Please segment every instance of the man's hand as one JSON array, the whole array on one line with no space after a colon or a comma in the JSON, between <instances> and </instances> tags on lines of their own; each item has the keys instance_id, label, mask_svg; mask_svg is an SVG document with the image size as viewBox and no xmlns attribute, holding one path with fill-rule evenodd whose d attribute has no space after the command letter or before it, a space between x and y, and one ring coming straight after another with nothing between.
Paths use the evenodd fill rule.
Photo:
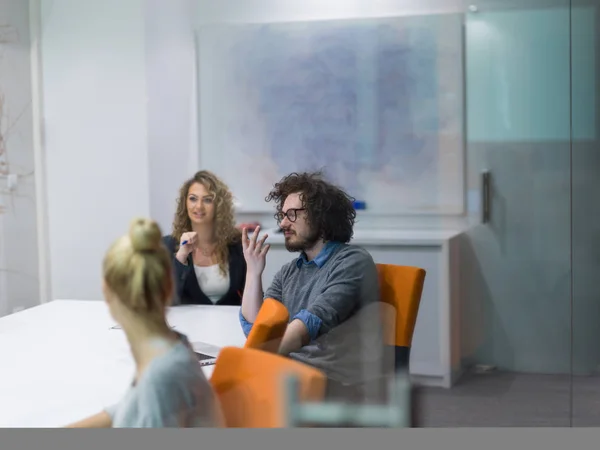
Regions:
<instances>
[{"instance_id":1,"label":"man's hand","mask_svg":"<svg viewBox=\"0 0 600 450\"><path fill-rule=\"evenodd\" d=\"M258 235L261 227L257 227L254 232L252 237L248 239L248 233L247 228L244 228L242 232L242 242L244 257L246 261L247 269L247 274L251 276L249 277L262 275L266 264L266 255L270 247L270 244L264 245L264 244L269 234L266 234L257 242Z\"/></svg>"}]
</instances>

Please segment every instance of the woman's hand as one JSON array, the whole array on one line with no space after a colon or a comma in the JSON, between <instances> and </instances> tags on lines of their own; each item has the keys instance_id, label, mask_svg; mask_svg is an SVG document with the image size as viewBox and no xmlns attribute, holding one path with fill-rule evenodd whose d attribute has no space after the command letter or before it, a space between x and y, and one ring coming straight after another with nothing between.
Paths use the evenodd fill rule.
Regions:
<instances>
[{"instance_id":1,"label":"woman's hand","mask_svg":"<svg viewBox=\"0 0 600 450\"><path fill-rule=\"evenodd\" d=\"M112 418L106 411L102 411L94 415L86 418L74 423L65 426L65 428L112 428Z\"/></svg>"},{"instance_id":2,"label":"woman's hand","mask_svg":"<svg viewBox=\"0 0 600 450\"><path fill-rule=\"evenodd\" d=\"M194 249L196 247L197 239L197 232L187 232L183 233L180 239L180 246L178 252L177 250L176 259L183 264L187 264L187 260L189 255Z\"/></svg>"}]
</instances>

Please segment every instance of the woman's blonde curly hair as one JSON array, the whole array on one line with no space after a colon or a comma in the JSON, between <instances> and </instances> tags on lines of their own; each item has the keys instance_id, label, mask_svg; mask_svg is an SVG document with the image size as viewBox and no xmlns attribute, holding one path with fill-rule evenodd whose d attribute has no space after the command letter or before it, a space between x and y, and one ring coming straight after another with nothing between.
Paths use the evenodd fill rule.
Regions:
<instances>
[{"instance_id":1,"label":"woman's blonde curly hair","mask_svg":"<svg viewBox=\"0 0 600 450\"><path fill-rule=\"evenodd\" d=\"M201 183L208 192L214 195L215 214L214 231L217 241L215 251L220 270L223 275L227 275L229 258L228 245L241 240L241 232L235 226L233 196L227 185L211 172L204 170L198 172L191 178L184 183L180 189L176 212L174 218L172 235L177 243L175 251L177 251L182 234L192 230L191 223L187 209L187 197L189 189L194 183Z\"/></svg>"}]
</instances>

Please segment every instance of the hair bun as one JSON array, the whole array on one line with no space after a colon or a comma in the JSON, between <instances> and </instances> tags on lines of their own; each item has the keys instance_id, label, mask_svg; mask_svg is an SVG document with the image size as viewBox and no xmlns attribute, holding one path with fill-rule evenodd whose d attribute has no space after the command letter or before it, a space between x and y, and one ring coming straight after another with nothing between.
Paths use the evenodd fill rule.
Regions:
<instances>
[{"instance_id":1,"label":"hair bun","mask_svg":"<svg viewBox=\"0 0 600 450\"><path fill-rule=\"evenodd\" d=\"M133 250L137 252L154 251L160 248L162 241L162 236L161 231L157 223L153 220L142 218L137 218L132 221L130 226L129 235Z\"/></svg>"}]
</instances>

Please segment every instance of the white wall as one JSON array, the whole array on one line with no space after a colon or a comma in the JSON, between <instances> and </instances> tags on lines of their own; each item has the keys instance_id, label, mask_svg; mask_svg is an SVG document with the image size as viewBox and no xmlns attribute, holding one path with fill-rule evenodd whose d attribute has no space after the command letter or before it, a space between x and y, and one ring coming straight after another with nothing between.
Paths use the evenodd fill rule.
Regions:
<instances>
[{"instance_id":1,"label":"white wall","mask_svg":"<svg viewBox=\"0 0 600 450\"><path fill-rule=\"evenodd\" d=\"M0 133L4 134L6 154L0 157L0 161L6 162L8 171L19 175L17 190L10 194L6 190L7 178L0 175L0 204L6 209L0 216L0 317L15 310L35 305L39 302L38 245L36 230L36 205L32 124L30 63L29 14L28 2L21 0L0 0L0 95L4 95L6 103L4 116L0 118Z\"/></svg>"},{"instance_id":2,"label":"white wall","mask_svg":"<svg viewBox=\"0 0 600 450\"><path fill-rule=\"evenodd\" d=\"M74 1L62 0L46 4L42 13L45 148L48 173L48 208L50 235L52 298L100 298L100 265L103 254L112 239L126 231L128 221L136 214L150 216L159 222L165 234L170 232L179 185L197 170L197 159L195 129L195 53L192 29L194 2L190 0L113 1L92 7ZM81 246L69 238L75 231L72 224L87 231L82 234L89 236ZM69 166L79 168L71 173Z\"/></svg>"},{"instance_id":3,"label":"white wall","mask_svg":"<svg viewBox=\"0 0 600 450\"><path fill-rule=\"evenodd\" d=\"M194 0L146 0L144 10L146 27L145 35L146 55L147 111L150 211L153 218L158 221L165 234L170 233L179 188L181 184L197 170L197 141L196 136L195 53L193 28L194 8Z\"/></svg>"},{"instance_id":4,"label":"white wall","mask_svg":"<svg viewBox=\"0 0 600 450\"><path fill-rule=\"evenodd\" d=\"M101 299L101 261L109 244L125 232L132 216L150 214L148 168L145 63L143 0L108 0L101 2L83 2L79 0L57 0L42 3L43 114L44 118L51 278L52 298Z\"/></svg>"}]
</instances>

